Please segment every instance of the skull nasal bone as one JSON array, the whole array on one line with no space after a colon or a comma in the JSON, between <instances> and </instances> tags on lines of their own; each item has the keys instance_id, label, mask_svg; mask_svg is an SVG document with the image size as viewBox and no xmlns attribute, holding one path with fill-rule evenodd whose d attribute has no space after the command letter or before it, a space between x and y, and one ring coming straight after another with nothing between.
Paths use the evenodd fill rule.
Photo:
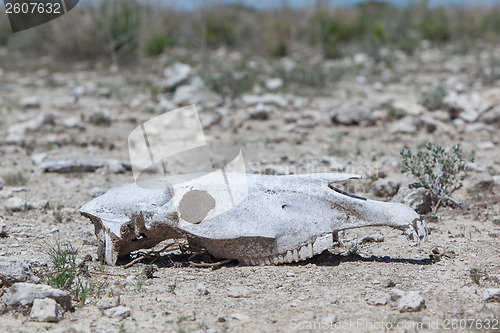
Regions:
<instances>
[{"instance_id":1,"label":"skull nasal bone","mask_svg":"<svg viewBox=\"0 0 500 333\"><path fill-rule=\"evenodd\" d=\"M198 190L191 190L184 195L180 202L179 207L179 211L181 219L193 224L197 224L203 221L207 215L215 206L215 199L211 195L204 191Z\"/></svg>"}]
</instances>

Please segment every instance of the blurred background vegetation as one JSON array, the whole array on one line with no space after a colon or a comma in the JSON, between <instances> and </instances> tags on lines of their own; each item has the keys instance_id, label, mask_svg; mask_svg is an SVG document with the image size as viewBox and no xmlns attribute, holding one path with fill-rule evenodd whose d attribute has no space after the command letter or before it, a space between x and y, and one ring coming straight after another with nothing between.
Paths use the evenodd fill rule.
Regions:
<instances>
[{"instance_id":1,"label":"blurred background vegetation","mask_svg":"<svg viewBox=\"0 0 500 333\"><path fill-rule=\"evenodd\" d=\"M34 56L51 54L58 59L71 60L106 58L114 62L135 61L143 57L154 57L162 54L173 48L182 47L200 53L223 47L240 51L245 54L275 57L284 57L293 52L302 52L321 55L328 59L334 59L355 52L364 52L376 59L380 56L378 50L383 47L411 54L420 46L423 39L435 44L454 42L469 47L478 41L497 42L500 34L500 6L487 7L430 7L427 1L414 1L401 8L382 1L370 1L349 7L332 7L323 1L310 2L314 5L303 9L288 8L285 1L283 7L260 10L239 4L224 4L219 1L205 1L204 6L188 11L175 11L164 6L133 0L100 1L91 6L83 1L68 14L45 25L16 34L11 33L7 20L0 21L0 45L11 51Z\"/></svg>"}]
</instances>

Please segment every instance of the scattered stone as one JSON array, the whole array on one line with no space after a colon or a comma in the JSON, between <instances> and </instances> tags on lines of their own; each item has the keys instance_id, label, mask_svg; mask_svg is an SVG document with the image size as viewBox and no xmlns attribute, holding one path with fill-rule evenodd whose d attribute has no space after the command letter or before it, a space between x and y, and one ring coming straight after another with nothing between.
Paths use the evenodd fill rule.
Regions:
<instances>
[{"instance_id":1,"label":"scattered stone","mask_svg":"<svg viewBox=\"0 0 500 333\"><path fill-rule=\"evenodd\" d=\"M404 100L395 100L390 106L390 108L395 112L397 116L408 116L406 115L417 116L423 114L427 111L426 108L419 104L412 101Z\"/></svg>"},{"instance_id":2,"label":"scattered stone","mask_svg":"<svg viewBox=\"0 0 500 333\"><path fill-rule=\"evenodd\" d=\"M384 288L390 288L395 287L396 283L392 280L390 279L388 279L384 281L381 284L381 286Z\"/></svg>"},{"instance_id":3,"label":"scattered stone","mask_svg":"<svg viewBox=\"0 0 500 333\"><path fill-rule=\"evenodd\" d=\"M0 178L0 190L2 190L4 185L4 183L3 179Z\"/></svg>"},{"instance_id":4,"label":"scattered stone","mask_svg":"<svg viewBox=\"0 0 500 333\"><path fill-rule=\"evenodd\" d=\"M486 302L500 302L500 288L494 288L492 289L486 289L483 294L483 301Z\"/></svg>"},{"instance_id":5,"label":"scattered stone","mask_svg":"<svg viewBox=\"0 0 500 333\"><path fill-rule=\"evenodd\" d=\"M492 218L493 225L494 224L500 226L500 216L496 216Z\"/></svg>"},{"instance_id":6,"label":"scattered stone","mask_svg":"<svg viewBox=\"0 0 500 333\"><path fill-rule=\"evenodd\" d=\"M12 125L8 127L7 134L5 142L9 144L24 144L25 140L24 136L27 131L37 131L44 125L48 124L52 125L55 124L55 115L51 113L46 113L22 122Z\"/></svg>"},{"instance_id":7,"label":"scattered stone","mask_svg":"<svg viewBox=\"0 0 500 333\"><path fill-rule=\"evenodd\" d=\"M61 305L64 310L69 310L72 308L71 303L71 297L68 292L53 288L47 285L42 285L20 282L14 284L9 288L8 288L1 298L1 301L5 303L8 306L19 306L17 305L25 306L33 304L35 299L51 298Z\"/></svg>"},{"instance_id":8,"label":"scattered stone","mask_svg":"<svg viewBox=\"0 0 500 333\"><path fill-rule=\"evenodd\" d=\"M402 203L410 207L420 214L426 214L431 212L433 202L431 193L429 190L422 187L416 189L412 189L406 186L400 188L397 194L393 197L392 202L397 202Z\"/></svg>"},{"instance_id":9,"label":"scattered stone","mask_svg":"<svg viewBox=\"0 0 500 333\"><path fill-rule=\"evenodd\" d=\"M68 128L74 128L85 129L85 125L82 122L81 117L77 116L72 116L62 120L61 124L65 127Z\"/></svg>"},{"instance_id":10,"label":"scattered stone","mask_svg":"<svg viewBox=\"0 0 500 333\"><path fill-rule=\"evenodd\" d=\"M373 183L373 189L376 196L381 197L392 197L397 194L401 184L399 181L397 181L385 178L380 178Z\"/></svg>"},{"instance_id":11,"label":"scattered stone","mask_svg":"<svg viewBox=\"0 0 500 333\"><path fill-rule=\"evenodd\" d=\"M120 318L124 319L130 316L131 314L131 309L128 307L122 305L110 308L103 311L106 316L112 318Z\"/></svg>"},{"instance_id":12,"label":"scattered stone","mask_svg":"<svg viewBox=\"0 0 500 333\"><path fill-rule=\"evenodd\" d=\"M494 183L496 186L500 186L500 175L497 175L493 176Z\"/></svg>"},{"instance_id":13,"label":"scattered stone","mask_svg":"<svg viewBox=\"0 0 500 333\"><path fill-rule=\"evenodd\" d=\"M482 122L487 124L496 125L497 128L500 128L500 106L497 106L497 107L489 111L482 116L481 119Z\"/></svg>"},{"instance_id":14,"label":"scattered stone","mask_svg":"<svg viewBox=\"0 0 500 333\"><path fill-rule=\"evenodd\" d=\"M180 62L177 62L172 65L166 68L163 73L166 78L167 78L163 85L165 90L169 91L173 91L180 85L186 82L189 78L192 72L192 68L188 65Z\"/></svg>"},{"instance_id":15,"label":"scattered stone","mask_svg":"<svg viewBox=\"0 0 500 333\"><path fill-rule=\"evenodd\" d=\"M1 223L1 217L0 220L0 238L5 238L9 237L8 232L9 232L8 229L7 225L5 223Z\"/></svg>"},{"instance_id":16,"label":"scattered stone","mask_svg":"<svg viewBox=\"0 0 500 333\"><path fill-rule=\"evenodd\" d=\"M369 235L363 238L361 242L363 243L376 242L376 243L380 242L384 242L384 236L381 234L372 234L374 235Z\"/></svg>"},{"instance_id":17,"label":"scattered stone","mask_svg":"<svg viewBox=\"0 0 500 333\"><path fill-rule=\"evenodd\" d=\"M42 299L36 299L34 300L30 314L30 318L36 321L41 322L58 322L62 319L63 313L61 307L54 299L50 298L44 298Z\"/></svg>"},{"instance_id":18,"label":"scattered stone","mask_svg":"<svg viewBox=\"0 0 500 333\"><path fill-rule=\"evenodd\" d=\"M486 142L481 142L478 144L477 145L478 150L491 150L495 148L495 144L493 142L489 141L484 141Z\"/></svg>"},{"instance_id":19,"label":"scattered stone","mask_svg":"<svg viewBox=\"0 0 500 333\"><path fill-rule=\"evenodd\" d=\"M88 192L89 196L93 197L97 197L104 194L107 191L103 189L98 187L92 187Z\"/></svg>"},{"instance_id":20,"label":"scattered stone","mask_svg":"<svg viewBox=\"0 0 500 333\"><path fill-rule=\"evenodd\" d=\"M443 100L444 105L445 104L452 119L460 118L469 123L473 123L484 113L489 110L493 106L487 100L483 99L480 95L476 93L468 94L458 94L454 92L450 92Z\"/></svg>"},{"instance_id":21,"label":"scattered stone","mask_svg":"<svg viewBox=\"0 0 500 333\"><path fill-rule=\"evenodd\" d=\"M25 201L18 197L12 197L4 201L4 206L7 211L11 211L13 212L18 211L22 211L25 206ZM29 203L26 203L26 205L30 206Z\"/></svg>"},{"instance_id":22,"label":"scattered stone","mask_svg":"<svg viewBox=\"0 0 500 333\"><path fill-rule=\"evenodd\" d=\"M101 97L107 98L111 97L112 94L110 89L106 87L105 87L98 89L98 96Z\"/></svg>"},{"instance_id":23,"label":"scattered stone","mask_svg":"<svg viewBox=\"0 0 500 333\"><path fill-rule=\"evenodd\" d=\"M330 314L328 315L322 319L322 323L329 326L338 322L338 316L335 314Z\"/></svg>"},{"instance_id":24,"label":"scattered stone","mask_svg":"<svg viewBox=\"0 0 500 333\"><path fill-rule=\"evenodd\" d=\"M478 193L490 191L493 189L494 183L493 177L487 172L482 172L482 173L471 175L473 176L469 177L467 182L466 189L468 193Z\"/></svg>"},{"instance_id":25,"label":"scattered stone","mask_svg":"<svg viewBox=\"0 0 500 333\"><path fill-rule=\"evenodd\" d=\"M204 88L204 83L200 77L196 76L191 80L189 84L179 86L175 91L173 98L173 102L177 105L182 105L190 103L195 103L199 101L201 97L200 91Z\"/></svg>"},{"instance_id":26,"label":"scattered stone","mask_svg":"<svg viewBox=\"0 0 500 333\"><path fill-rule=\"evenodd\" d=\"M110 172L119 173L123 171L123 168L130 171L130 163L127 161L119 161L108 159L83 159L79 160L55 160L57 161L50 160L41 162L38 166L45 172L69 173L70 172L93 172L101 168L105 167L109 167Z\"/></svg>"},{"instance_id":27,"label":"scattered stone","mask_svg":"<svg viewBox=\"0 0 500 333\"><path fill-rule=\"evenodd\" d=\"M259 104L272 104L278 107L283 108L287 107L288 105L288 100L284 97L282 95L276 94L265 94L260 96L258 95L243 95L242 98L242 102L245 104L250 105L248 106Z\"/></svg>"},{"instance_id":28,"label":"scattered stone","mask_svg":"<svg viewBox=\"0 0 500 333\"><path fill-rule=\"evenodd\" d=\"M95 110L88 118L88 122L95 125L102 126L110 126L112 122L112 117L109 111L105 110Z\"/></svg>"},{"instance_id":29,"label":"scattered stone","mask_svg":"<svg viewBox=\"0 0 500 333\"><path fill-rule=\"evenodd\" d=\"M208 295L209 293L209 291L206 286L202 283L198 283L196 286L196 294L200 296Z\"/></svg>"},{"instance_id":30,"label":"scattered stone","mask_svg":"<svg viewBox=\"0 0 500 333\"><path fill-rule=\"evenodd\" d=\"M369 305L380 306L386 305L388 301L388 296L386 295L376 295L366 299L366 300Z\"/></svg>"},{"instance_id":31,"label":"scattered stone","mask_svg":"<svg viewBox=\"0 0 500 333\"><path fill-rule=\"evenodd\" d=\"M265 85L267 89L272 90L280 89L283 85L283 79L279 78L270 78L265 81Z\"/></svg>"},{"instance_id":32,"label":"scattered stone","mask_svg":"<svg viewBox=\"0 0 500 333\"><path fill-rule=\"evenodd\" d=\"M41 105L40 102L39 98L36 96L28 96L30 97L25 97L20 100L20 104L22 108L27 109L31 108L35 109L40 108Z\"/></svg>"},{"instance_id":33,"label":"scattered stone","mask_svg":"<svg viewBox=\"0 0 500 333\"><path fill-rule=\"evenodd\" d=\"M376 118L368 109L362 108L343 107L338 109L331 114L331 120L333 124L349 125L372 126L376 124Z\"/></svg>"},{"instance_id":34,"label":"scattered stone","mask_svg":"<svg viewBox=\"0 0 500 333\"><path fill-rule=\"evenodd\" d=\"M425 308L425 300L420 294L420 293L413 291L411 291L406 293L400 298L398 308L400 312L417 312Z\"/></svg>"},{"instance_id":35,"label":"scattered stone","mask_svg":"<svg viewBox=\"0 0 500 333\"><path fill-rule=\"evenodd\" d=\"M417 132L419 124L419 120L413 116L407 116L397 121L390 126L389 131L392 134L396 134L400 133L405 134L409 134Z\"/></svg>"},{"instance_id":36,"label":"scattered stone","mask_svg":"<svg viewBox=\"0 0 500 333\"><path fill-rule=\"evenodd\" d=\"M321 160L321 162L327 164L330 168L331 171L345 171L346 167L345 164L340 161L334 157L328 156L323 156Z\"/></svg>"},{"instance_id":37,"label":"scattered stone","mask_svg":"<svg viewBox=\"0 0 500 333\"><path fill-rule=\"evenodd\" d=\"M246 298L250 297L250 291L244 287L240 286L230 286L232 287L228 287L228 297L237 298Z\"/></svg>"},{"instance_id":38,"label":"scattered stone","mask_svg":"<svg viewBox=\"0 0 500 333\"><path fill-rule=\"evenodd\" d=\"M421 115L419 119L420 124L423 126L427 133L433 133L437 135L441 135L441 134L450 132L450 129L444 124L440 121L436 120L433 116L429 115Z\"/></svg>"},{"instance_id":39,"label":"scattered stone","mask_svg":"<svg viewBox=\"0 0 500 333\"><path fill-rule=\"evenodd\" d=\"M4 287L9 287L15 283L20 282L30 282L37 283L41 280L39 278L33 275L30 265L26 262L11 258L0 257L0 279Z\"/></svg>"},{"instance_id":40,"label":"scattered stone","mask_svg":"<svg viewBox=\"0 0 500 333\"><path fill-rule=\"evenodd\" d=\"M269 115L272 111L269 107L261 103L253 107L248 109L248 114L250 119L257 120L265 120L269 119Z\"/></svg>"},{"instance_id":41,"label":"scattered stone","mask_svg":"<svg viewBox=\"0 0 500 333\"><path fill-rule=\"evenodd\" d=\"M252 319L247 315L242 313L236 313L231 316L233 320L234 319L238 320L242 322L248 322Z\"/></svg>"}]
</instances>

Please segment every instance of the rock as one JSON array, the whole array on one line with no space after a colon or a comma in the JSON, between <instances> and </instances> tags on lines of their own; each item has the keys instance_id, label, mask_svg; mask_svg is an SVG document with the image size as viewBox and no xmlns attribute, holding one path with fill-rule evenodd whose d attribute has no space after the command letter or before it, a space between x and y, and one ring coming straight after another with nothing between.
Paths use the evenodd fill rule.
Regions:
<instances>
[{"instance_id":1,"label":"rock","mask_svg":"<svg viewBox=\"0 0 500 333\"><path fill-rule=\"evenodd\" d=\"M384 242L384 236L380 234L372 234L374 235L369 235L363 238L361 242L363 243L374 242Z\"/></svg>"},{"instance_id":2,"label":"rock","mask_svg":"<svg viewBox=\"0 0 500 333\"><path fill-rule=\"evenodd\" d=\"M385 280L381 283L381 285L384 289L385 288L391 288L395 286L396 284L393 280L389 279Z\"/></svg>"},{"instance_id":3,"label":"rock","mask_svg":"<svg viewBox=\"0 0 500 333\"><path fill-rule=\"evenodd\" d=\"M63 313L61 307L54 299L48 298L41 299L34 299L32 307L30 314L30 318L36 321L41 322L58 322L62 319Z\"/></svg>"},{"instance_id":4,"label":"rock","mask_svg":"<svg viewBox=\"0 0 500 333\"><path fill-rule=\"evenodd\" d=\"M0 279L4 287L9 287L15 283L20 282L30 282L37 283L41 280L32 274L31 268L29 264L23 261L11 258L0 257Z\"/></svg>"},{"instance_id":5,"label":"rock","mask_svg":"<svg viewBox=\"0 0 500 333\"><path fill-rule=\"evenodd\" d=\"M368 109L360 108L345 107L338 109L331 114L331 120L333 124L350 125L372 126L376 124L376 118Z\"/></svg>"},{"instance_id":6,"label":"rock","mask_svg":"<svg viewBox=\"0 0 500 333\"><path fill-rule=\"evenodd\" d=\"M392 134L396 134L400 133L405 134L409 134L417 132L420 121L416 118L412 116L407 116L403 118L390 125L389 132Z\"/></svg>"},{"instance_id":7,"label":"rock","mask_svg":"<svg viewBox=\"0 0 500 333\"><path fill-rule=\"evenodd\" d=\"M500 175L495 175L497 176L493 176L494 183L496 186L500 186Z\"/></svg>"},{"instance_id":8,"label":"rock","mask_svg":"<svg viewBox=\"0 0 500 333\"><path fill-rule=\"evenodd\" d=\"M105 310L103 312L107 317L114 318L120 318L124 319L130 316L131 314L131 309L128 307L120 305L120 306L113 307Z\"/></svg>"},{"instance_id":9,"label":"rock","mask_svg":"<svg viewBox=\"0 0 500 333\"><path fill-rule=\"evenodd\" d=\"M202 283L198 283L196 286L196 294L200 296L208 295L209 293L209 291L206 286Z\"/></svg>"},{"instance_id":10,"label":"rock","mask_svg":"<svg viewBox=\"0 0 500 333\"><path fill-rule=\"evenodd\" d=\"M245 104L249 105L249 106L257 104L272 104L278 107L283 108L287 107L288 105L288 100L284 97L282 95L274 94L265 94L260 96L258 95L243 95L242 98L242 102Z\"/></svg>"},{"instance_id":11,"label":"rock","mask_svg":"<svg viewBox=\"0 0 500 333\"><path fill-rule=\"evenodd\" d=\"M41 285L19 282L14 284L9 288L8 288L1 298L1 301L5 303L8 306L25 306L33 304L35 299L51 298L61 305L64 310L69 310L72 308L71 303L71 297L68 292L53 288L47 285Z\"/></svg>"},{"instance_id":12,"label":"rock","mask_svg":"<svg viewBox=\"0 0 500 333\"><path fill-rule=\"evenodd\" d=\"M46 113L22 122L9 126L7 131L7 135L5 141L9 144L23 144L25 140L24 139L25 133L28 131L37 131L44 125L51 124L51 125L55 124L55 115L51 113Z\"/></svg>"},{"instance_id":13,"label":"rock","mask_svg":"<svg viewBox=\"0 0 500 333\"><path fill-rule=\"evenodd\" d=\"M107 98L111 97L112 94L110 89L106 87L102 87L104 88L100 88L97 93L98 93L98 96L101 97Z\"/></svg>"},{"instance_id":14,"label":"rock","mask_svg":"<svg viewBox=\"0 0 500 333\"><path fill-rule=\"evenodd\" d=\"M335 314L330 314L328 315L321 320L323 321L321 321L323 325L327 325L327 327L333 327L330 325L337 323L338 321L338 316Z\"/></svg>"},{"instance_id":15,"label":"rock","mask_svg":"<svg viewBox=\"0 0 500 333\"><path fill-rule=\"evenodd\" d=\"M40 108L41 105L40 102L39 98L36 96L28 96L30 97L25 97L20 100L20 104L22 108L26 109L33 108Z\"/></svg>"},{"instance_id":16,"label":"rock","mask_svg":"<svg viewBox=\"0 0 500 333\"><path fill-rule=\"evenodd\" d=\"M267 89L272 90L280 89L283 85L283 79L279 78L270 78L265 81L265 85Z\"/></svg>"},{"instance_id":17,"label":"rock","mask_svg":"<svg viewBox=\"0 0 500 333\"><path fill-rule=\"evenodd\" d=\"M425 300L420 294L420 293L413 291L409 291L411 292L406 293L400 298L398 308L400 312L417 312L425 308Z\"/></svg>"},{"instance_id":18,"label":"rock","mask_svg":"<svg viewBox=\"0 0 500 333\"><path fill-rule=\"evenodd\" d=\"M2 223L1 222L2 219L0 217L0 238L4 238L9 237L8 232L9 232L8 228L6 224Z\"/></svg>"},{"instance_id":19,"label":"rock","mask_svg":"<svg viewBox=\"0 0 500 333\"><path fill-rule=\"evenodd\" d=\"M189 84L179 86L175 91L173 98L173 102L177 105L192 104L198 102L200 99L200 91L204 88L204 84L202 80L197 76L193 78Z\"/></svg>"},{"instance_id":20,"label":"rock","mask_svg":"<svg viewBox=\"0 0 500 333\"><path fill-rule=\"evenodd\" d=\"M2 190L4 185L4 183L3 179L0 178L0 190Z\"/></svg>"},{"instance_id":21,"label":"rock","mask_svg":"<svg viewBox=\"0 0 500 333\"><path fill-rule=\"evenodd\" d=\"M480 119L483 123L494 125L498 128L500 128L500 106L497 106L497 107L485 113Z\"/></svg>"},{"instance_id":22,"label":"rock","mask_svg":"<svg viewBox=\"0 0 500 333\"><path fill-rule=\"evenodd\" d=\"M478 144L477 145L478 150L490 150L495 149L495 144L493 142L489 141L483 141L485 142L481 142Z\"/></svg>"},{"instance_id":23,"label":"rock","mask_svg":"<svg viewBox=\"0 0 500 333\"><path fill-rule=\"evenodd\" d=\"M244 322L248 322L252 319L247 315L242 313L236 313L231 316L233 320L234 319Z\"/></svg>"},{"instance_id":24,"label":"rock","mask_svg":"<svg viewBox=\"0 0 500 333\"><path fill-rule=\"evenodd\" d=\"M105 193L107 191L103 189L98 187L92 187L88 192L88 194L92 197L97 197Z\"/></svg>"},{"instance_id":25,"label":"rock","mask_svg":"<svg viewBox=\"0 0 500 333\"><path fill-rule=\"evenodd\" d=\"M450 129L444 124L440 121L436 120L433 116L429 115L422 115L419 119L419 123L423 126L427 133L433 133L437 135L450 132Z\"/></svg>"},{"instance_id":26,"label":"rock","mask_svg":"<svg viewBox=\"0 0 500 333\"><path fill-rule=\"evenodd\" d=\"M500 288L496 288L494 289L486 289L483 294L483 301L486 302L500 302Z\"/></svg>"},{"instance_id":27,"label":"rock","mask_svg":"<svg viewBox=\"0 0 500 333\"><path fill-rule=\"evenodd\" d=\"M500 226L500 216L494 216L492 219L493 224L498 225L496 226Z\"/></svg>"},{"instance_id":28,"label":"rock","mask_svg":"<svg viewBox=\"0 0 500 333\"><path fill-rule=\"evenodd\" d=\"M427 112L426 108L419 104L411 101L403 100L397 100L393 102L392 102L390 106L391 109L395 112L397 116L408 116L406 115L417 116L423 114Z\"/></svg>"},{"instance_id":29,"label":"rock","mask_svg":"<svg viewBox=\"0 0 500 333\"><path fill-rule=\"evenodd\" d=\"M13 211L11 212L18 211L22 211L25 206L25 202L21 198L17 197L12 197L4 201L4 206L7 211ZM27 202L26 204L29 205Z\"/></svg>"},{"instance_id":30,"label":"rock","mask_svg":"<svg viewBox=\"0 0 500 333\"><path fill-rule=\"evenodd\" d=\"M82 122L81 118L78 116L72 116L62 120L61 124L65 127L68 128L75 128L84 129L85 127L85 126Z\"/></svg>"},{"instance_id":31,"label":"rock","mask_svg":"<svg viewBox=\"0 0 500 333\"><path fill-rule=\"evenodd\" d=\"M180 85L186 82L189 78L192 72L192 68L188 65L180 62L177 62L172 65L166 68L163 73L167 80L163 83L164 89L168 91L172 91L176 89Z\"/></svg>"},{"instance_id":32,"label":"rock","mask_svg":"<svg viewBox=\"0 0 500 333\"><path fill-rule=\"evenodd\" d=\"M410 207L420 214L426 214L431 212L433 203L432 196L430 191L426 189L421 187L416 189L412 189L406 186L400 188L397 194L393 197L392 202L397 202L402 203Z\"/></svg>"},{"instance_id":33,"label":"rock","mask_svg":"<svg viewBox=\"0 0 500 333\"><path fill-rule=\"evenodd\" d=\"M492 176L487 172L481 172L483 173L475 174L468 178L467 185L465 186L468 193L478 193L487 191L491 191L494 185L494 180Z\"/></svg>"},{"instance_id":34,"label":"rock","mask_svg":"<svg viewBox=\"0 0 500 333\"><path fill-rule=\"evenodd\" d=\"M250 297L250 291L244 287L240 286L232 286L228 288L228 297L237 298L246 298Z\"/></svg>"},{"instance_id":35,"label":"rock","mask_svg":"<svg viewBox=\"0 0 500 333\"><path fill-rule=\"evenodd\" d=\"M388 296L386 295L376 295L366 299L366 300L369 305L380 306L386 305L388 301Z\"/></svg>"},{"instance_id":36,"label":"rock","mask_svg":"<svg viewBox=\"0 0 500 333\"><path fill-rule=\"evenodd\" d=\"M467 122L472 123L479 119L480 116L487 111L492 107L491 103L484 99L477 93L468 94L458 94L454 92L450 92L443 100L444 105L445 104L452 119L456 118L460 118Z\"/></svg>"},{"instance_id":37,"label":"rock","mask_svg":"<svg viewBox=\"0 0 500 333\"><path fill-rule=\"evenodd\" d=\"M108 159L83 159L79 160L55 160L57 161L50 160L42 161L38 166L45 172L56 172L60 173L79 172L93 172L99 169L104 167L108 167L110 172L118 173L123 172L123 168L129 170L130 168L130 163L126 161L119 161Z\"/></svg>"},{"instance_id":38,"label":"rock","mask_svg":"<svg viewBox=\"0 0 500 333\"><path fill-rule=\"evenodd\" d=\"M391 290L388 301L393 307L397 307L401 298L405 295L405 292L401 290L395 288Z\"/></svg>"},{"instance_id":39,"label":"rock","mask_svg":"<svg viewBox=\"0 0 500 333\"><path fill-rule=\"evenodd\" d=\"M102 126L110 126L112 122L112 117L109 111L105 110L95 110L88 118L88 122L95 125Z\"/></svg>"},{"instance_id":40,"label":"rock","mask_svg":"<svg viewBox=\"0 0 500 333\"><path fill-rule=\"evenodd\" d=\"M326 163L330 168L331 171L345 171L346 168L345 164L334 157L328 156L323 156L321 160L322 163Z\"/></svg>"},{"instance_id":41,"label":"rock","mask_svg":"<svg viewBox=\"0 0 500 333\"><path fill-rule=\"evenodd\" d=\"M248 114L250 119L257 120L265 120L269 119L269 115L272 111L269 107L263 104L257 104L257 105L253 107L248 109Z\"/></svg>"},{"instance_id":42,"label":"rock","mask_svg":"<svg viewBox=\"0 0 500 333\"><path fill-rule=\"evenodd\" d=\"M380 178L373 183L373 189L376 196L381 197L392 197L397 194L401 184L399 181L397 181L385 178Z\"/></svg>"}]
</instances>

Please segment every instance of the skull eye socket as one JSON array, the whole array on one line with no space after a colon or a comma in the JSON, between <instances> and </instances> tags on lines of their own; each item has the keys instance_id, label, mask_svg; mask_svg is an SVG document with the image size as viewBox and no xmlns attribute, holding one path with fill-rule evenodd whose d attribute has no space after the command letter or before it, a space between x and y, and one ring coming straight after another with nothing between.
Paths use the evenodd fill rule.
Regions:
<instances>
[{"instance_id":1,"label":"skull eye socket","mask_svg":"<svg viewBox=\"0 0 500 333\"><path fill-rule=\"evenodd\" d=\"M204 191L198 190L193 190L186 193L181 200L179 204L179 211L181 219L182 219L190 223L197 224L203 221L211 210L215 207L215 199L211 195Z\"/></svg>"}]
</instances>

